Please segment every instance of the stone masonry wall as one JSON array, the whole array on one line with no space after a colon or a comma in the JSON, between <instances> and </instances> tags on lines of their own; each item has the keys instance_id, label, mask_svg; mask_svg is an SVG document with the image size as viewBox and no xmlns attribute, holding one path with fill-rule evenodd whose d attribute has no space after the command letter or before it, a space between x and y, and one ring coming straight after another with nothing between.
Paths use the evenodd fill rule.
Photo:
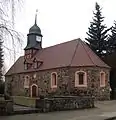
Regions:
<instances>
[{"instance_id":1,"label":"stone masonry wall","mask_svg":"<svg viewBox=\"0 0 116 120\"><path fill-rule=\"evenodd\" d=\"M109 69L94 67L85 67L87 68L82 67L80 68L71 68L70 71L71 88L71 94L76 95L82 95L84 94L94 96L96 100L109 100L110 98L110 93L109 88L110 90L109 79ZM75 71L79 71L80 70L85 71L87 74L87 87L74 87L75 73L74 75ZM106 73L106 77L105 81L106 80L105 82L106 86L104 87L100 87L100 72L103 71Z\"/></svg>"},{"instance_id":2,"label":"stone masonry wall","mask_svg":"<svg viewBox=\"0 0 116 120\"><path fill-rule=\"evenodd\" d=\"M24 81L23 76L25 76L21 74L18 74L14 75L5 77L5 92L10 94L11 95L15 95L13 96L17 95L21 95L24 96L25 95L24 92L24 84L23 86Z\"/></svg>"},{"instance_id":3,"label":"stone masonry wall","mask_svg":"<svg viewBox=\"0 0 116 120\"><path fill-rule=\"evenodd\" d=\"M30 87L33 83L38 85L38 96L42 95L47 96L67 95L77 95L75 96L84 95L91 95L95 97L95 99L104 100L108 99L110 98L109 85L108 81L109 79L109 70L104 68L105 69L103 69L96 67L81 67L79 68L62 68L49 70L36 72L30 73L16 74L18 75L8 76L6 78L6 84L10 83L9 87L10 86L12 95L29 96L30 96L30 88L28 89L24 89L24 77L25 75L29 75L30 85ZM75 76L75 72L80 70L84 70L83 71L87 72L87 87L75 87L74 84ZM57 72L58 79L57 88L51 88L51 73L53 72ZM106 74L106 86L101 88L100 85L100 71L104 71ZM33 76L36 75L36 77ZM6 90L9 91L11 91L10 90ZM7 87L5 88L7 89Z\"/></svg>"}]
</instances>

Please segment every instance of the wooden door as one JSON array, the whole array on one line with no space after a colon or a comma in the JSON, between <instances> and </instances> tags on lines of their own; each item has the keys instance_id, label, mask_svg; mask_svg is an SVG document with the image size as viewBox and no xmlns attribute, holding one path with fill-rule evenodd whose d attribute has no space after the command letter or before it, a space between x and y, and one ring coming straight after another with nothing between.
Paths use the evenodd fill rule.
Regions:
<instances>
[{"instance_id":1,"label":"wooden door","mask_svg":"<svg viewBox=\"0 0 116 120\"><path fill-rule=\"evenodd\" d=\"M32 87L32 97L37 97L37 87L38 86L34 85Z\"/></svg>"}]
</instances>

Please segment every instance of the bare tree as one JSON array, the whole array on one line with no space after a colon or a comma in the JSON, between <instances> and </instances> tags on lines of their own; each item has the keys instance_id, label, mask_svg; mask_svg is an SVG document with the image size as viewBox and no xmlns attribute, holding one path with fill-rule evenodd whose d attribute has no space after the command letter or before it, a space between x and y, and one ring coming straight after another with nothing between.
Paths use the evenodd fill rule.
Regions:
<instances>
[{"instance_id":1,"label":"bare tree","mask_svg":"<svg viewBox=\"0 0 116 120\"><path fill-rule=\"evenodd\" d=\"M24 0L0 0L0 40L3 42L2 46L4 47L4 51L7 51L5 50L9 51L9 52L12 58L13 57L14 57L14 61L15 63L16 48L17 46L15 45L20 45L21 47L22 43L22 35L19 33L15 31L14 22L15 24L15 17L17 5L22 4L20 3ZM3 70L3 65L1 68L0 66L0 71ZM11 18L10 20L10 16L12 16ZM10 45L10 49L9 47ZM11 53L11 52L12 50L12 53ZM3 55L5 56L5 54ZM7 57L3 57L5 58Z\"/></svg>"},{"instance_id":2,"label":"bare tree","mask_svg":"<svg viewBox=\"0 0 116 120\"><path fill-rule=\"evenodd\" d=\"M2 5L6 7L4 9L5 11L9 11L10 12L6 12L6 13L8 17L8 19L10 19L10 21L8 22L10 22L9 25L10 23L10 28L9 26L10 30L12 28L14 31L15 29L15 17L18 9L19 11L21 9L24 2L24 0L4 0L4 3L3 4L5 5ZM16 53L16 48L18 48L22 46L21 43L22 45L22 41L18 41L21 39L15 40L17 39L13 39L12 38L11 43L10 45L13 51L12 52L12 57L14 60L13 59L14 63L16 59L16 55L17 51ZM8 44L7 42L6 45ZM16 46L19 45L21 46ZM3 1L3 0L0 0L2 1Z\"/></svg>"}]
</instances>

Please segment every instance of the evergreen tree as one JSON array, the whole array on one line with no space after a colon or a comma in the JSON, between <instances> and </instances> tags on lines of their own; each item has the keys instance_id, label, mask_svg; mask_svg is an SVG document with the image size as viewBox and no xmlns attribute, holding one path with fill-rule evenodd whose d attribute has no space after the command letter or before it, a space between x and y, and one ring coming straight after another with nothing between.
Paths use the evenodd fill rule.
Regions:
<instances>
[{"instance_id":1,"label":"evergreen tree","mask_svg":"<svg viewBox=\"0 0 116 120\"><path fill-rule=\"evenodd\" d=\"M4 72L2 72L4 60L3 59L3 42L0 38L0 80L2 80L3 74L2 73Z\"/></svg>"},{"instance_id":2,"label":"evergreen tree","mask_svg":"<svg viewBox=\"0 0 116 120\"><path fill-rule=\"evenodd\" d=\"M3 42L1 38L0 40L0 94L3 94L4 93L4 89L3 85L4 87L3 82L3 70L2 72L3 68L3 62L4 64L3 55Z\"/></svg>"},{"instance_id":3,"label":"evergreen tree","mask_svg":"<svg viewBox=\"0 0 116 120\"><path fill-rule=\"evenodd\" d=\"M113 25L111 31L111 35L109 35L107 45L108 50L107 48L107 53L112 54L110 53L116 52L116 21L114 21L114 27Z\"/></svg>"},{"instance_id":4,"label":"evergreen tree","mask_svg":"<svg viewBox=\"0 0 116 120\"><path fill-rule=\"evenodd\" d=\"M5 84L5 82L3 81L1 81L0 86L0 94L4 94Z\"/></svg>"},{"instance_id":5,"label":"evergreen tree","mask_svg":"<svg viewBox=\"0 0 116 120\"><path fill-rule=\"evenodd\" d=\"M87 32L88 38L84 38L88 41L90 48L91 46L91 48L97 55L101 56L105 53L106 49L107 42L106 41L108 34L107 36L107 32L111 29L107 29L106 25L102 24L104 21L104 17L102 15L101 9L102 10L98 4L97 2L95 5L95 12L93 12L94 16L93 18L93 22L90 22L90 27L88 29L90 30Z\"/></svg>"}]
</instances>

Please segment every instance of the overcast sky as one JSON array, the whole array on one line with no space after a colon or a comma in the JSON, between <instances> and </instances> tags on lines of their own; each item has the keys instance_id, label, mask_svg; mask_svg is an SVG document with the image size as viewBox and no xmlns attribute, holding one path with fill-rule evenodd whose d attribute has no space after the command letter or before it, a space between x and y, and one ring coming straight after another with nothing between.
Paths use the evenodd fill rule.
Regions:
<instances>
[{"instance_id":1,"label":"overcast sky","mask_svg":"<svg viewBox=\"0 0 116 120\"><path fill-rule=\"evenodd\" d=\"M92 19L93 15L92 11L95 9L95 2L97 1L103 8L103 16L105 16L105 25L106 23L108 27L112 25L114 20L116 20L116 0L26 0L25 3L24 1L23 10L18 12L17 16L16 25L17 30L23 33L25 37L26 37L27 34L30 27L34 24L35 14L36 9L38 9L38 15L37 22L39 27L41 28L43 36L43 47L49 46L52 45L66 41L74 39L80 37L83 41L86 36L86 32L88 31L89 24ZM24 39L26 45L26 39L25 40Z\"/></svg>"},{"instance_id":2,"label":"overcast sky","mask_svg":"<svg viewBox=\"0 0 116 120\"><path fill-rule=\"evenodd\" d=\"M116 20L116 0L26 0L23 5L23 9L22 10L18 10L16 17L15 26L16 29L24 35L24 42L23 47L27 46L26 45L27 40L26 37L28 33L29 28L34 24L35 14L36 9L38 9L38 14L37 21L38 25L41 29L43 36L43 47L45 47L53 45L67 41L77 38L81 38L83 41L86 36L86 33L90 24L90 21L92 21L93 13L92 11L95 9L95 2L97 1L103 8L102 13L103 11L103 16L105 17L105 21L104 23L109 27L113 25L113 21ZM23 50L19 55L18 53L17 58L21 55L23 55Z\"/></svg>"}]
</instances>

